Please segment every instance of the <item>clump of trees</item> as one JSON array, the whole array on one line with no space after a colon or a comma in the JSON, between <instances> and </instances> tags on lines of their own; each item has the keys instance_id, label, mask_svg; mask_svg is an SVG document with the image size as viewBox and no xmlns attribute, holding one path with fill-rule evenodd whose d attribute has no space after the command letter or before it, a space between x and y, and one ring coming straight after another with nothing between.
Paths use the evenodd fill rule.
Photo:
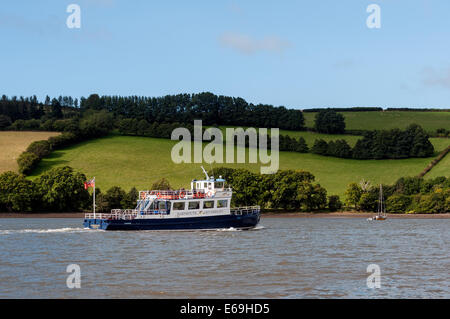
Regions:
<instances>
[{"instance_id":1,"label":"clump of trees","mask_svg":"<svg viewBox=\"0 0 450 319\"><path fill-rule=\"evenodd\" d=\"M396 159L414 157L428 157L434 155L434 148L429 139L429 137L425 131L417 124L412 124L403 131L398 129L366 132L362 139L358 140L352 151L354 159L385 159L383 158Z\"/></svg>"},{"instance_id":2,"label":"clump of trees","mask_svg":"<svg viewBox=\"0 0 450 319\"><path fill-rule=\"evenodd\" d=\"M418 177L402 177L394 185L383 185L383 193L387 212L394 213L446 213L450 212L450 178L443 177L439 177L432 179L425 179ZM378 208L379 188L371 186L370 183L362 182L360 183L350 183L345 193L345 203L348 208L363 211L374 211Z\"/></svg>"},{"instance_id":3,"label":"clump of trees","mask_svg":"<svg viewBox=\"0 0 450 319\"><path fill-rule=\"evenodd\" d=\"M433 155L435 151L433 146L429 140L429 136L425 132L419 125L412 124L403 131L398 129L365 132L362 139L359 139L352 149L344 139L327 142L322 139L317 139L310 151L316 154L343 158L366 159L398 159L416 157L429 157Z\"/></svg>"},{"instance_id":4,"label":"clump of trees","mask_svg":"<svg viewBox=\"0 0 450 319\"><path fill-rule=\"evenodd\" d=\"M317 132L329 134L341 134L345 133L345 119L343 115L338 113L332 109L322 109L315 115L315 128Z\"/></svg>"},{"instance_id":5,"label":"clump of trees","mask_svg":"<svg viewBox=\"0 0 450 319\"><path fill-rule=\"evenodd\" d=\"M13 172L7 172L0 175L0 211L20 211L24 212L33 211L76 211L86 207L89 197L89 193L84 189L83 184L86 179L84 174L74 172L72 168L68 167L59 167L48 171L34 181L27 180L24 175Z\"/></svg>"},{"instance_id":6,"label":"clump of trees","mask_svg":"<svg viewBox=\"0 0 450 319\"><path fill-rule=\"evenodd\" d=\"M235 169L220 167L209 173L224 177L232 188L234 193L232 201L235 206L259 205L266 209L278 209L302 211L318 211L328 209L330 202L332 211L339 208L339 198L332 197L331 202L327 200L327 193L325 189L318 184L313 182L315 178L311 173L303 171L285 170L281 170L274 174L265 174L267 175L256 174L244 169Z\"/></svg>"},{"instance_id":7,"label":"clump of trees","mask_svg":"<svg viewBox=\"0 0 450 319\"><path fill-rule=\"evenodd\" d=\"M65 212L85 210L92 210L92 195L83 187L87 177L83 174L75 171L70 167L66 166L52 169L44 173L37 179L33 181L26 179L24 175L13 172L6 172L0 175L0 211L5 212L38 212L42 211L49 212ZM128 193L119 187L115 186L109 189L104 195L98 187L96 190L96 197L97 211L102 212L106 212L113 208L134 208L139 195L138 191L133 187Z\"/></svg>"}]
</instances>

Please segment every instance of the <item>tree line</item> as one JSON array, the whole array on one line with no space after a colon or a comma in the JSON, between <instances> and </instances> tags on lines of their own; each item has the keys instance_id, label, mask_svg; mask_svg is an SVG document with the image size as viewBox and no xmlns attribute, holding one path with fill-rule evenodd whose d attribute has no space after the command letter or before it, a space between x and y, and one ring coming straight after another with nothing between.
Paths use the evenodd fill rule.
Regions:
<instances>
[{"instance_id":1,"label":"tree line","mask_svg":"<svg viewBox=\"0 0 450 319\"><path fill-rule=\"evenodd\" d=\"M342 204L338 196L327 196L326 190L314 181L314 177L310 172L288 170L269 175L256 174L244 169L216 168L213 173L225 178L234 191L232 202L234 206L260 205L265 209L278 209L302 211L319 211L329 209L334 211L341 208ZM26 179L24 175L13 172L6 172L0 175L0 211L7 212L64 212L92 210L93 195L84 188L84 183L87 179L85 175L79 172L75 172L71 167L66 166L51 169L33 181ZM114 208L134 208L139 194L135 187L128 192L117 186L113 186L104 193L97 186L96 191L96 207L98 212L107 212ZM170 184L166 179L161 179L152 184L150 189L171 189Z\"/></svg>"},{"instance_id":2,"label":"tree line","mask_svg":"<svg viewBox=\"0 0 450 319\"><path fill-rule=\"evenodd\" d=\"M57 119L75 116L87 110L93 110L98 111L105 110L112 113L114 117L125 118L144 119L149 122L164 123L193 123L194 119L202 119L205 125L232 125L237 126L276 127L289 130L304 130L304 120L302 110L288 109L283 106L276 107L268 104L252 104L238 97L219 96L209 92L195 94L187 94L169 95L161 97L121 96L100 96L92 93L88 98L82 97L79 101L71 97L62 96L51 99L47 96L44 102L39 102L35 96L30 97L10 98L4 95L0 101L0 129L6 128L17 120L37 120L43 117Z\"/></svg>"},{"instance_id":3,"label":"tree line","mask_svg":"<svg viewBox=\"0 0 450 319\"><path fill-rule=\"evenodd\" d=\"M404 177L399 179L392 185L383 185L383 193L387 212L392 213L450 213L450 178L442 177L437 177L433 179L425 179L418 177ZM348 187L345 193L345 203L348 208L363 211L368 211L372 212L377 210L379 201L379 187L373 186L367 181L362 181L359 183L351 183Z\"/></svg>"},{"instance_id":4,"label":"tree line","mask_svg":"<svg viewBox=\"0 0 450 319\"><path fill-rule=\"evenodd\" d=\"M232 202L234 206L242 206L259 205L264 209L277 209L301 211L306 211L337 210L341 208L342 204L338 196L327 196L327 191L320 184L314 183L315 177L310 173L305 171L289 170L280 170L274 174L257 174L244 169L236 169L221 167L207 172L212 176L222 176L233 189L233 195Z\"/></svg>"},{"instance_id":5,"label":"tree line","mask_svg":"<svg viewBox=\"0 0 450 319\"><path fill-rule=\"evenodd\" d=\"M327 142L322 139L317 139L311 149L311 152L319 155L358 159L401 159L415 157L429 157L434 155L435 150L426 132L417 124L412 124L404 130L397 129L373 131L365 132L362 138L358 140L353 148L343 139Z\"/></svg>"}]
</instances>

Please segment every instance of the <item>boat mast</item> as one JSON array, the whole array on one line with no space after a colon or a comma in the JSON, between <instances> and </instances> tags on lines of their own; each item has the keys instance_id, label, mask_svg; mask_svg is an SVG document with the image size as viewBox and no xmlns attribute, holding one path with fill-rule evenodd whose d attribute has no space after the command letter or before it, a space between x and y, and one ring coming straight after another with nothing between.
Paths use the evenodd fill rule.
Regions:
<instances>
[{"instance_id":1,"label":"boat mast","mask_svg":"<svg viewBox=\"0 0 450 319\"><path fill-rule=\"evenodd\" d=\"M378 215L384 216L385 212L384 211L384 206L383 197L382 184L380 184L379 199L378 211Z\"/></svg>"}]
</instances>

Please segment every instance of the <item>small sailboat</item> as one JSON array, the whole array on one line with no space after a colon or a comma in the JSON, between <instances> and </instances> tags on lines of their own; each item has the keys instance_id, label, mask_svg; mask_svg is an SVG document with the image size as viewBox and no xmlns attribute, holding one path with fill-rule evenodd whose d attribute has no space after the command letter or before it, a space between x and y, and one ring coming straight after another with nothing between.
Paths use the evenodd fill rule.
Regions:
<instances>
[{"instance_id":1,"label":"small sailboat","mask_svg":"<svg viewBox=\"0 0 450 319\"><path fill-rule=\"evenodd\" d=\"M377 214L374 216L368 219L369 220L386 220L387 218L387 217L384 200L383 195L382 185L380 183L379 199L378 203L378 207Z\"/></svg>"}]
</instances>

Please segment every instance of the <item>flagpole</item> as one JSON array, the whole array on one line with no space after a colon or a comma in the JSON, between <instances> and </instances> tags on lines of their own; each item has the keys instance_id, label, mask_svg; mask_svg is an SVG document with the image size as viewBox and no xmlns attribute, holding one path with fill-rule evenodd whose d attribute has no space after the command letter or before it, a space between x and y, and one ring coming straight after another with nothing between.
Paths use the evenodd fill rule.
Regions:
<instances>
[{"instance_id":1,"label":"flagpole","mask_svg":"<svg viewBox=\"0 0 450 319\"><path fill-rule=\"evenodd\" d=\"M96 219L95 203L95 178L94 176L94 180L93 195L93 207L94 219Z\"/></svg>"}]
</instances>

